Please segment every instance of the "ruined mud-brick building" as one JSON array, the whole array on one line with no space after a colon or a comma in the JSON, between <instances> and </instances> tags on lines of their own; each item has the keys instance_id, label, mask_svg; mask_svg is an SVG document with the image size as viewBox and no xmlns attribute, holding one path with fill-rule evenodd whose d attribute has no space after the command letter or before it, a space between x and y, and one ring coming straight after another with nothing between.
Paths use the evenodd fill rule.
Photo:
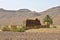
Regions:
<instances>
[{"instance_id":1,"label":"ruined mud-brick building","mask_svg":"<svg viewBox=\"0 0 60 40\"><path fill-rule=\"evenodd\" d=\"M26 26L28 29L35 28L40 28L41 24L39 19L38 21L37 17L35 20L29 19L26 20Z\"/></svg>"}]
</instances>

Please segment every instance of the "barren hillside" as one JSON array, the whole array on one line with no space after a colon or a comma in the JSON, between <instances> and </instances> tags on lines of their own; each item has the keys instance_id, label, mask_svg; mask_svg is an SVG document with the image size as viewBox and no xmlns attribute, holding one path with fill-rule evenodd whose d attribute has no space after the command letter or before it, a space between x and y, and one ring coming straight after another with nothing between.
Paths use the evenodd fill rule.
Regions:
<instances>
[{"instance_id":1,"label":"barren hillside","mask_svg":"<svg viewBox=\"0 0 60 40\"><path fill-rule=\"evenodd\" d=\"M60 6L56 7L54 7L42 12L40 12L41 16L37 17L40 18L41 21L43 21L43 19L47 14L50 15L53 20L53 23L56 25L60 25Z\"/></svg>"},{"instance_id":2,"label":"barren hillside","mask_svg":"<svg viewBox=\"0 0 60 40\"><path fill-rule=\"evenodd\" d=\"M23 24L26 18L33 18L37 16L41 16L40 15L38 12L30 11L29 9L25 9L15 10L8 10L0 9L0 25L10 25L8 24L14 25L12 24L16 25L20 25Z\"/></svg>"},{"instance_id":3,"label":"barren hillside","mask_svg":"<svg viewBox=\"0 0 60 40\"><path fill-rule=\"evenodd\" d=\"M58 7L54 7L42 12L38 12L40 13L34 11L28 10L30 9L26 9L14 10L8 10L0 9L0 25L7 25L11 24L14 25L12 24L19 25L25 24L25 20L31 18L35 19L36 18L37 18L42 21L40 22L43 22L43 19L47 14L51 16L53 20L53 23L56 25L60 25L60 6L56 6Z\"/></svg>"}]
</instances>

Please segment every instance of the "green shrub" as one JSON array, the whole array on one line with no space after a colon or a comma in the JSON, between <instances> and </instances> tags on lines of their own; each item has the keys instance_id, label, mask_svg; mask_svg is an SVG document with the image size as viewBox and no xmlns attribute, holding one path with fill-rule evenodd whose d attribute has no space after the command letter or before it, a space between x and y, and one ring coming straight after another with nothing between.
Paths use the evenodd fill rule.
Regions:
<instances>
[{"instance_id":1,"label":"green shrub","mask_svg":"<svg viewBox=\"0 0 60 40\"><path fill-rule=\"evenodd\" d=\"M53 28L58 28L55 26L53 26Z\"/></svg>"},{"instance_id":2,"label":"green shrub","mask_svg":"<svg viewBox=\"0 0 60 40\"><path fill-rule=\"evenodd\" d=\"M12 28L11 31L16 32L25 32L25 28L24 27L20 28L14 27L16 28Z\"/></svg>"},{"instance_id":3,"label":"green shrub","mask_svg":"<svg viewBox=\"0 0 60 40\"><path fill-rule=\"evenodd\" d=\"M3 27L2 31L10 31L10 29L7 25L6 27Z\"/></svg>"},{"instance_id":4,"label":"green shrub","mask_svg":"<svg viewBox=\"0 0 60 40\"><path fill-rule=\"evenodd\" d=\"M17 27L13 26L11 27L11 31L16 32L17 30L16 31Z\"/></svg>"},{"instance_id":5,"label":"green shrub","mask_svg":"<svg viewBox=\"0 0 60 40\"><path fill-rule=\"evenodd\" d=\"M19 32L25 32L25 29L24 28L20 28Z\"/></svg>"},{"instance_id":6,"label":"green shrub","mask_svg":"<svg viewBox=\"0 0 60 40\"><path fill-rule=\"evenodd\" d=\"M25 32L26 28L24 27L20 28L14 27L8 28L10 27L7 26L3 27L2 31L7 31L18 32Z\"/></svg>"}]
</instances>

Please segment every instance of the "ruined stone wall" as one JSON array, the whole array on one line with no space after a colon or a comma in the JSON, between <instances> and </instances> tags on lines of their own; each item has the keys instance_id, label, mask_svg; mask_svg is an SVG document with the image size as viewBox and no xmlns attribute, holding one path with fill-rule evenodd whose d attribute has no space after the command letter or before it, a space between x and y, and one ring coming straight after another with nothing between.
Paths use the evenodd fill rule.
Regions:
<instances>
[{"instance_id":1,"label":"ruined stone wall","mask_svg":"<svg viewBox=\"0 0 60 40\"><path fill-rule=\"evenodd\" d=\"M26 22L26 26L36 26L41 25L40 20L36 19L37 20L33 20L29 19L31 20L27 19Z\"/></svg>"}]
</instances>

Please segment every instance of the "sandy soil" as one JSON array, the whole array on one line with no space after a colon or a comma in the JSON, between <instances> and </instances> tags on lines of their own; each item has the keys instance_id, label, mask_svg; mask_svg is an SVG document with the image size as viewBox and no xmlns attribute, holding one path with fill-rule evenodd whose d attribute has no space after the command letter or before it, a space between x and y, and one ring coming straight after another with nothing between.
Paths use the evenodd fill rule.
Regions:
<instances>
[{"instance_id":1,"label":"sandy soil","mask_svg":"<svg viewBox=\"0 0 60 40\"><path fill-rule=\"evenodd\" d=\"M60 40L60 33L46 33L34 32L0 32L0 40Z\"/></svg>"},{"instance_id":2,"label":"sandy soil","mask_svg":"<svg viewBox=\"0 0 60 40\"><path fill-rule=\"evenodd\" d=\"M58 32L59 33L60 32L60 28L41 28L39 29L32 29L25 31L28 32L39 32L50 33L57 33Z\"/></svg>"}]
</instances>

